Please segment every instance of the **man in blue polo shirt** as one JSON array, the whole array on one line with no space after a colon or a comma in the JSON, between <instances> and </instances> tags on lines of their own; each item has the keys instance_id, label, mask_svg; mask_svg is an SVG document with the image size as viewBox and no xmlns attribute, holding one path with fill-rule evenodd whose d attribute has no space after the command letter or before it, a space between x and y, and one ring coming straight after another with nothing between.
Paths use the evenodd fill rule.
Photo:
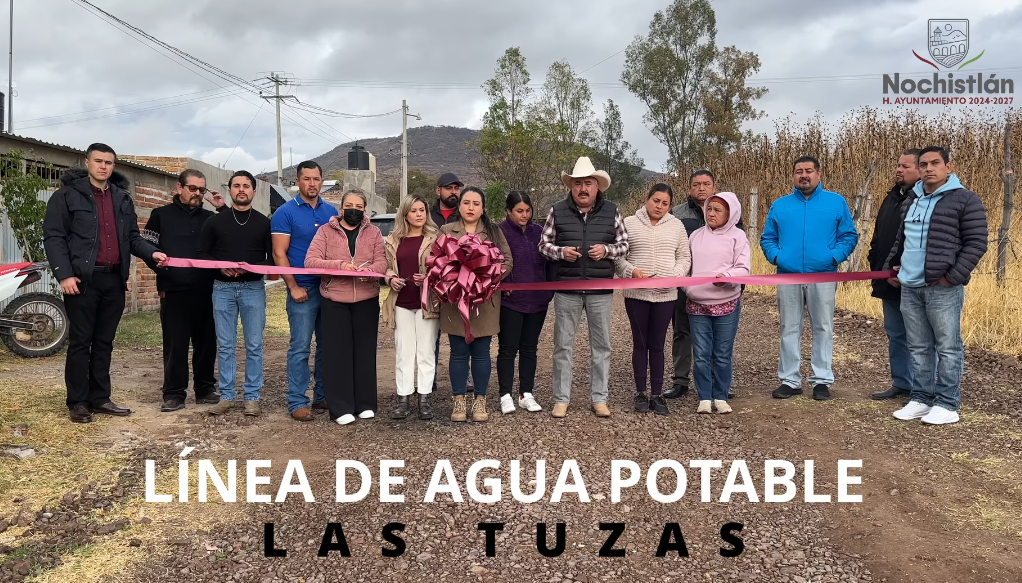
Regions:
<instances>
[{"instance_id":1,"label":"man in blue polo shirt","mask_svg":"<svg viewBox=\"0 0 1022 583\"><path fill-rule=\"evenodd\" d=\"M290 415L297 421L312 421L314 410L327 410L323 390L322 367L322 350L316 350L312 408L306 395L310 381L309 362L313 332L319 340L321 295L319 289L320 280L318 276L284 274L283 278L288 288L286 307L290 330L290 343L287 358L287 377L288 381L287 404ZM337 209L318 196L323 182L321 166L312 160L302 162L296 167L299 195L277 209L271 217L271 231L274 263L279 266L303 267L309 246L318 229L338 213Z\"/></svg>"}]
</instances>

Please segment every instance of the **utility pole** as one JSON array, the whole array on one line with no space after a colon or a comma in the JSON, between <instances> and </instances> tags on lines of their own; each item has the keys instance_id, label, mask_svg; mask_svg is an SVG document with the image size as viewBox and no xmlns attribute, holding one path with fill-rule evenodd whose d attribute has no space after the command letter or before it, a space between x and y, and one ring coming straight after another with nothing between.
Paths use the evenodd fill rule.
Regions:
<instances>
[{"instance_id":1,"label":"utility pole","mask_svg":"<svg viewBox=\"0 0 1022 583\"><path fill-rule=\"evenodd\" d=\"M408 188L407 184L408 176L408 161L407 138L407 121L408 117L414 117L421 122L421 117L416 114L409 114L406 100L402 100L402 142L401 165L401 180L400 195L402 199L408 195Z\"/></svg>"},{"instance_id":2,"label":"utility pole","mask_svg":"<svg viewBox=\"0 0 1022 583\"><path fill-rule=\"evenodd\" d=\"M287 95L281 95L280 88L283 85L287 86L293 84L293 81L286 79L282 73L271 72L265 79L274 85L274 95L268 96L260 96L264 99L275 101L277 138L277 182L278 186L283 187L283 170L282 147L280 112L281 102L282 99L297 99L293 96Z\"/></svg>"},{"instance_id":3,"label":"utility pole","mask_svg":"<svg viewBox=\"0 0 1022 583\"><path fill-rule=\"evenodd\" d=\"M9 74L8 99L8 119L7 132L12 134L14 130L13 123L13 36L14 0L9 0L10 8L9 54Z\"/></svg>"}]
</instances>

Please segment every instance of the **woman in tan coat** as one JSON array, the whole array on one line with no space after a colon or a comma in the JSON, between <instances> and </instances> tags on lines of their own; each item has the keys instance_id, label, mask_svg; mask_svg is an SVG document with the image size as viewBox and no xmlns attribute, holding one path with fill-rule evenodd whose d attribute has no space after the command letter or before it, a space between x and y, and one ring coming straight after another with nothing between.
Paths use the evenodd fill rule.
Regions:
<instances>
[{"instance_id":1,"label":"woman in tan coat","mask_svg":"<svg viewBox=\"0 0 1022 583\"><path fill-rule=\"evenodd\" d=\"M394 329L395 343L395 366L398 406L390 415L392 419L405 419L411 412L410 398L415 392L415 379L417 370L418 402L419 419L433 419L433 414L428 398L433 386L435 373L435 346L439 325L438 314L423 306L421 299L426 270L426 260L439 232L430 217L427 200L418 195L404 197L398 209L394 229L385 240L388 281L391 291L382 305L384 322Z\"/></svg>"},{"instance_id":2,"label":"woman in tan coat","mask_svg":"<svg viewBox=\"0 0 1022 583\"><path fill-rule=\"evenodd\" d=\"M669 212L672 204L673 192L668 185L660 183L653 186L648 194L644 205L633 216L623 219L628 235L629 249L625 257L616 261L616 270L619 277L643 278L687 276L691 266L689 243L684 224ZM632 363L637 392L633 403L636 412L647 412L651 410L660 415L668 415L666 403L661 394L664 378L664 348L667 329L673 315L677 294L677 287L655 289L624 290L626 312L631 326L633 341ZM647 365L648 364L651 395L646 395Z\"/></svg>"},{"instance_id":3,"label":"woman in tan coat","mask_svg":"<svg viewBox=\"0 0 1022 583\"><path fill-rule=\"evenodd\" d=\"M380 281L377 277L323 276L320 286L322 299L321 310L324 392L332 419L343 425L353 422L356 414L364 420L374 417L377 406L376 356L380 305L379 301ZM321 268L384 273L387 267L382 234L365 212L367 202L364 192L356 189L346 193L342 199L341 215L333 217L317 231L306 256L306 268Z\"/></svg>"},{"instance_id":4,"label":"woman in tan coat","mask_svg":"<svg viewBox=\"0 0 1022 583\"><path fill-rule=\"evenodd\" d=\"M475 339L470 343L465 342L465 326L456 305L442 304L440 310L440 330L448 335L451 349L449 368L454 404L451 420L458 422L467 421L467 408L466 397L470 360L475 396L472 408L472 421L485 422L488 418L485 399L492 366L490 352L491 338L499 332L500 306L500 293L494 293L491 298L470 312L470 330ZM458 211L460 219L441 228L441 233L460 238L469 233L476 233L483 241L490 241L499 248L504 257L502 279L511 272L513 265L511 253L502 230L490 220L485 211L485 194L478 188L470 186L461 190Z\"/></svg>"}]
</instances>

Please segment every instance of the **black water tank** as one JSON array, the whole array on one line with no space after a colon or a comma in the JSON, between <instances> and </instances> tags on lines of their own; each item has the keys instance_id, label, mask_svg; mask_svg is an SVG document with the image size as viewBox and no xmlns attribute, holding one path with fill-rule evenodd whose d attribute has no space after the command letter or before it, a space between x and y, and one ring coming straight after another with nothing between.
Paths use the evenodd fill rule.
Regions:
<instances>
[{"instance_id":1,"label":"black water tank","mask_svg":"<svg viewBox=\"0 0 1022 583\"><path fill-rule=\"evenodd\" d=\"M355 145L348 154L348 169L359 170L369 170L369 153L361 146Z\"/></svg>"}]
</instances>

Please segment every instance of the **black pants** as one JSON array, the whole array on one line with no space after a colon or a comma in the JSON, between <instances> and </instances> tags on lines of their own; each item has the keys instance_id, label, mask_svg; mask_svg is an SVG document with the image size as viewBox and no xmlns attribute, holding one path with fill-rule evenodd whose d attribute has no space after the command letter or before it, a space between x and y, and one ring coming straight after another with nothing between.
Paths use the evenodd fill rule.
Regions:
<instances>
[{"instance_id":1,"label":"black pants","mask_svg":"<svg viewBox=\"0 0 1022 583\"><path fill-rule=\"evenodd\" d=\"M111 400L110 367L115 334L125 306L125 282L118 267L114 271L95 271L89 284L79 283L79 295L64 295L64 301L69 323L69 340L65 364L66 403L69 408L79 405L99 407Z\"/></svg>"},{"instance_id":2,"label":"black pants","mask_svg":"<svg viewBox=\"0 0 1022 583\"><path fill-rule=\"evenodd\" d=\"M323 367L323 389L332 420L345 415L377 410L377 373L376 369L378 328L380 309L378 296L356 303L341 303L332 301L324 297L321 304L322 343L317 344L324 350Z\"/></svg>"},{"instance_id":3,"label":"black pants","mask_svg":"<svg viewBox=\"0 0 1022 583\"><path fill-rule=\"evenodd\" d=\"M674 316L672 320L673 328L672 354L674 367L673 377L674 383L688 384L692 367L692 344L689 327L688 314L686 309L687 297L683 290L678 289L678 298L675 304Z\"/></svg>"},{"instance_id":4,"label":"black pants","mask_svg":"<svg viewBox=\"0 0 1022 583\"><path fill-rule=\"evenodd\" d=\"M500 312L500 325L498 340L497 370L500 395L512 394L516 354L519 358L519 394L531 393L534 391L537 362L537 352L539 339L547 313L546 309L538 313L524 313L502 306Z\"/></svg>"},{"instance_id":5,"label":"black pants","mask_svg":"<svg viewBox=\"0 0 1022 583\"><path fill-rule=\"evenodd\" d=\"M193 350L191 371L196 399L205 398L216 391L214 368L217 351L217 341L213 314L212 289L199 291L167 291L161 301L160 317L162 330L164 375L163 390L163 399L174 398L186 399L189 381L189 345Z\"/></svg>"}]
</instances>

